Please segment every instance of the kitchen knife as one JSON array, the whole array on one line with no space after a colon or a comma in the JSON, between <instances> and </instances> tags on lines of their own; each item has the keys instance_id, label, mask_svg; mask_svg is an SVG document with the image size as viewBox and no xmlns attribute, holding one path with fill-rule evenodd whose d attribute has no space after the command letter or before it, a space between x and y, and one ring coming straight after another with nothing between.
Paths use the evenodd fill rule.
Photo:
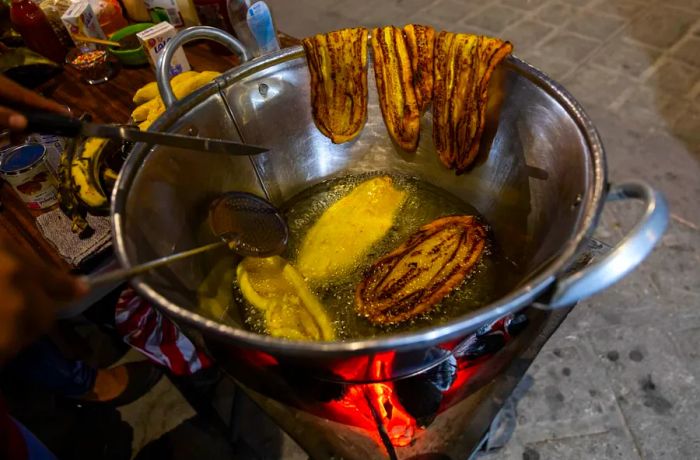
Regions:
<instances>
[{"instance_id":1,"label":"kitchen knife","mask_svg":"<svg viewBox=\"0 0 700 460\"><path fill-rule=\"evenodd\" d=\"M27 131L71 137L84 136L116 139L162 145L183 149L244 156L260 154L269 151L265 148L226 140L194 137L176 134L147 131L143 131L127 126L89 123L81 121L79 119L46 112L23 113L28 120Z\"/></svg>"}]
</instances>

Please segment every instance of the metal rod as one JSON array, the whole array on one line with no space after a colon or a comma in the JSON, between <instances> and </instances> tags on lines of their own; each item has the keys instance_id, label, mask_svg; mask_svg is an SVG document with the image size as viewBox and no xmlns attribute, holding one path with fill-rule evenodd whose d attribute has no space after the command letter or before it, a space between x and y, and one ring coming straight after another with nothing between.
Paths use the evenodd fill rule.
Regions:
<instances>
[{"instance_id":1,"label":"metal rod","mask_svg":"<svg viewBox=\"0 0 700 460\"><path fill-rule=\"evenodd\" d=\"M123 281L156 268L166 265L179 260L183 259L227 245L226 241L221 241L203 246L167 256L139 265L130 268L114 270L109 272L91 277L87 277L86 280L91 289L104 284L112 284L119 281Z\"/></svg>"}]
</instances>

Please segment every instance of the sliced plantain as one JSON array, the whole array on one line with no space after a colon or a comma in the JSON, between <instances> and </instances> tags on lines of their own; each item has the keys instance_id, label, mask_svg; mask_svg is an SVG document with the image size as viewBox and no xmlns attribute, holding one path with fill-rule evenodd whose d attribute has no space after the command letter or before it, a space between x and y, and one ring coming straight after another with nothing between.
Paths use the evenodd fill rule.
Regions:
<instances>
[{"instance_id":1,"label":"sliced plantain","mask_svg":"<svg viewBox=\"0 0 700 460\"><path fill-rule=\"evenodd\" d=\"M316 35L303 40L311 81L311 103L313 119L318 129L335 143L342 143L351 140L361 132L367 117L367 44L368 34L366 28L352 28Z\"/></svg>"},{"instance_id":2,"label":"sliced plantain","mask_svg":"<svg viewBox=\"0 0 700 460\"><path fill-rule=\"evenodd\" d=\"M326 209L303 238L297 259L297 267L308 280L318 283L345 276L369 250L372 246L383 238L392 226L397 215L406 198L406 192L395 188L390 176L374 177L358 185L348 194Z\"/></svg>"},{"instance_id":3,"label":"sliced plantain","mask_svg":"<svg viewBox=\"0 0 700 460\"><path fill-rule=\"evenodd\" d=\"M423 112L431 102L433 97L434 73L434 63L435 31L432 27L413 24L409 24L404 27L405 42L408 49L413 75L413 82L417 103L420 111Z\"/></svg>"},{"instance_id":4,"label":"sliced plantain","mask_svg":"<svg viewBox=\"0 0 700 460\"><path fill-rule=\"evenodd\" d=\"M478 152L482 133L484 129L485 115L488 98L488 84L494 69L512 50L512 45L508 42L491 37L441 32L437 38L435 48L435 66L433 104L433 136L435 145L441 161L449 168L455 169L459 173L464 172L474 161Z\"/></svg>"},{"instance_id":5,"label":"sliced plantain","mask_svg":"<svg viewBox=\"0 0 700 460\"><path fill-rule=\"evenodd\" d=\"M381 109L386 127L392 139L404 150L408 152L416 152L420 131L420 112L414 88L414 76L403 31L393 26L373 29L371 41L373 53L373 60L376 85Z\"/></svg>"},{"instance_id":6,"label":"sliced plantain","mask_svg":"<svg viewBox=\"0 0 700 460\"><path fill-rule=\"evenodd\" d=\"M364 278L356 288L355 303L358 312L374 324L385 325L400 323L430 310L454 288L460 284L478 261L485 245L486 229L472 216L451 216L438 219L422 227L405 242L393 251L383 256L370 267Z\"/></svg>"},{"instance_id":7,"label":"sliced plantain","mask_svg":"<svg viewBox=\"0 0 700 460\"><path fill-rule=\"evenodd\" d=\"M333 340L335 335L331 322L320 302L307 286L305 281L295 268L284 259L278 256L264 258L244 258L237 267L237 278L242 294L248 302L264 314L267 332L272 336L296 340Z\"/></svg>"}]
</instances>

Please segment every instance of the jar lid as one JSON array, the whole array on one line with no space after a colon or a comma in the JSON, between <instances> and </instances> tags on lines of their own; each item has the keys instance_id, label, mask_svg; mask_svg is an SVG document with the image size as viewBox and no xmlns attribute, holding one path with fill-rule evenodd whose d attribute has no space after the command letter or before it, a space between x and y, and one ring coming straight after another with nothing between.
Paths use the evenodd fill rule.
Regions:
<instances>
[{"instance_id":1,"label":"jar lid","mask_svg":"<svg viewBox=\"0 0 700 460\"><path fill-rule=\"evenodd\" d=\"M41 161L45 153L45 147L40 144L24 144L26 145L19 146L6 152L0 160L0 172L5 173L14 173L32 166L38 162Z\"/></svg>"}]
</instances>

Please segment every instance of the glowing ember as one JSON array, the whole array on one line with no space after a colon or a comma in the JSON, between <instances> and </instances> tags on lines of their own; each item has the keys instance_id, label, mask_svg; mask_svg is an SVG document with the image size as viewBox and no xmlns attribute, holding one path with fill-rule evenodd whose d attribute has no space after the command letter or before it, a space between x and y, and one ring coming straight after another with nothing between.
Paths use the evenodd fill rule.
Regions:
<instances>
[{"instance_id":1,"label":"glowing ember","mask_svg":"<svg viewBox=\"0 0 700 460\"><path fill-rule=\"evenodd\" d=\"M375 438L381 436L376 428L385 432L393 446L400 447L409 445L419 430L415 419L402 407L394 390L393 383L389 382L384 383L352 385L347 391L343 399L330 404L338 406L341 411L345 411L352 424L369 430ZM390 366L393 361L394 353L387 353L386 356L377 357L372 364L371 373L371 379L378 379L387 374L385 366ZM381 442L381 438L376 441Z\"/></svg>"}]
</instances>

